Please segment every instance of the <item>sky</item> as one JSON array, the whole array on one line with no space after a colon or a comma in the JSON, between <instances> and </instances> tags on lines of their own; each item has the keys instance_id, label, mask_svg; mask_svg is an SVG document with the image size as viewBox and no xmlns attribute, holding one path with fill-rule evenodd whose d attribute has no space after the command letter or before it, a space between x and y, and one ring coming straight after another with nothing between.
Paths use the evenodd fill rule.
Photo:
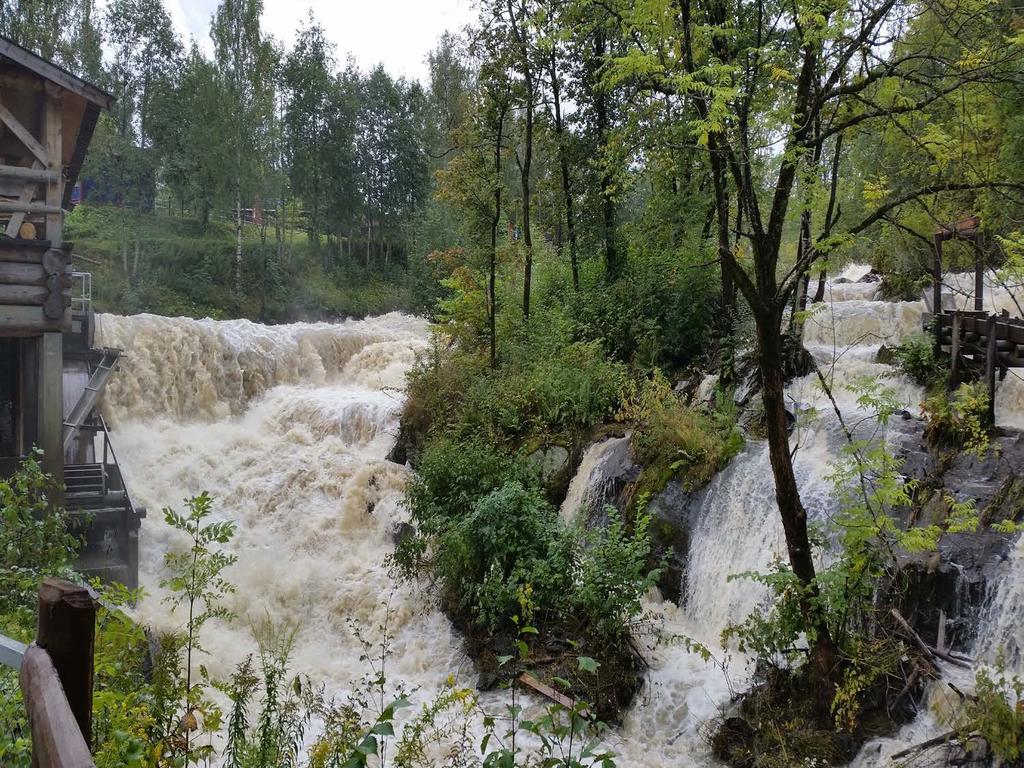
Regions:
<instances>
[{"instance_id":1,"label":"sky","mask_svg":"<svg viewBox=\"0 0 1024 768\"><path fill-rule=\"evenodd\" d=\"M470 0L264 0L263 29L290 48L298 27L304 24L310 8L324 28L327 36L335 44L338 61L343 62L350 53L362 69L367 70L382 62L391 75L425 80L427 72L426 57L444 30L457 31L477 17ZM208 35L209 24L219 0L164 0L169 12L185 42L193 36L207 52L212 49Z\"/></svg>"}]
</instances>

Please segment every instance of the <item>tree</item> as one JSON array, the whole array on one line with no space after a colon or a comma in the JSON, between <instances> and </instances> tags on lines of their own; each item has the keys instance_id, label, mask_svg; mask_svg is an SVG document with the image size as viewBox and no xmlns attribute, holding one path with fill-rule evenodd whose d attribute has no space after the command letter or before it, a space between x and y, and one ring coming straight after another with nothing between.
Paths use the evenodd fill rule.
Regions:
<instances>
[{"instance_id":1,"label":"tree","mask_svg":"<svg viewBox=\"0 0 1024 768\"><path fill-rule=\"evenodd\" d=\"M227 95L225 111L235 130L222 138L228 142L234 154L233 180L236 228L235 277L235 293L241 295L242 253L242 195L260 187L259 178L266 169L269 150L264 129L274 108L274 74L278 63L275 48L261 31L260 22L263 7L262 0L222 0L214 17L211 33L215 49L215 61Z\"/></svg>"},{"instance_id":2,"label":"tree","mask_svg":"<svg viewBox=\"0 0 1024 768\"><path fill-rule=\"evenodd\" d=\"M783 322L806 271L832 249L908 203L937 193L1007 184L996 179L953 182L932 178L922 187L880 201L860 219L835 232L834 216L818 223L818 236L808 236L812 223L806 209L797 212L803 244L792 264L781 261L781 249L795 194L822 178L815 165L841 136L927 112L971 83L1001 79L1013 56L1005 42L982 46L983 54L963 59L962 52L977 49L972 25L946 23L962 18L963 8L935 0L913 7L891 0L821 5L814 0L786 3L741 0L736 6L717 1L697 5L688 0L666 0L641 6L622 5L617 12L631 46L627 55L614 60L613 82L631 82L652 91L686 99L696 140L707 151L719 222L728 220L728 190L743 218L741 233L751 251L749 264L738 259L732 250L719 248L719 257L751 308L756 326L766 425L778 506L784 529L790 566L802 585L801 606L812 648L811 663L821 691L820 714L826 720L841 663L821 610L804 508L794 474L786 423ZM948 52L912 33L914 8L920 17L934 15L942 35L955 39ZM892 34L899 34L900 45L892 45ZM766 155L762 147L777 147Z\"/></svg>"},{"instance_id":3,"label":"tree","mask_svg":"<svg viewBox=\"0 0 1024 768\"><path fill-rule=\"evenodd\" d=\"M292 189L303 201L307 216L307 227L311 241L317 245L327 226L327 212L330 199L328 191L330 156L336 145L329 144L331 129L332 112L339 101L334 92L337 86L333 73L335 65L332 44L326 39L323 28L310 15L304 28L299 30L294 47L284 59L282 69L282 85L286 93L283 118L287 142L288 170ZM336 147L340 152L345 150L344 145Z\"/></svg>"}]
</instances>

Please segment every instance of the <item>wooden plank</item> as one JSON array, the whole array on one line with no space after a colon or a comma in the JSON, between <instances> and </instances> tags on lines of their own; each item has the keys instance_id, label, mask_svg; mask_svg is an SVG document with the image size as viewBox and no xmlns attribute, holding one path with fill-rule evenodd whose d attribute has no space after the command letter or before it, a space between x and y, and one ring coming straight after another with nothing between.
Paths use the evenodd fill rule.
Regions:
<instances>
[{"instance_id":1,"label":"wooden plank","mask_svg":"<svg viewBox=\"0 0 1024 768\"><path fill-rule=\"evenodd\" d=\"M941 316L942 310L941 298L942 278L942 234L936 233L934 237L933 284L933 311L937 316ZM941 334L941 320L934 325L933 332L935 337L934 350L937 357L941 352L942 341Z\"/></svg>"},{"instance_id":2,"label":"wooden plank","mask_svg":"<svg viewBox=\"0 0 1024 768\"><path fill-rule=\"evenodd\" d=\"M990 423L994 423L996 362L997 341L996 334L996 316L992 315L989 319L987 325L986 374L989 400L988 405L988 412Z\"/></svg>"},{"instance_id":3,"label":"wooden plank","mask_svg":"<svg viewBox=\"0 0 1024 768\"><path fill-rule=\"evenodd\" d=\"M51 314L44 305L42 312L49 329L56 325L56 332L50 331L43 334L39 367L37 431L38 444L43 449L42 466L63 487L63 361L62 330L64 319L61 313ZM63 506L62 492L53 502L55 506ZM64 678L60 661L55 656L55 663ZM76 703L68 694L74 709Z\"/></svg>"},{"instance_id":4,"label":"wooden plank","mask_svg":"<svg viewBox=\"0 0 1024 768\"><path fill-rule=\"evenodd\" d=\"M59 172L63 159L63 119L61 111L61 93L49 83L46 92L45 114L43 134L47 153L51 159L48 168ZM46 235L54 249L60 249L63 243L63 215L61 204L63 189L59 173L57 179L46 184Z\"/></svg>"},{"instance_id":5,"label":"wooden plank","mask_svg":"<svg viewBox=\"0 0 1024 768\"><path fill-rule=\"evenodd\" d=\"M8 39L0 37L0 55L49 80L108 111L113 107L116 98L108 93L75 76L53 63L17 45Z\"/></svg>"},{"instance_id":6,"label":"wooden plank","mask_svg":"<svg viewBox=\"0 0 1024 768\"><path fill-rule=\"evenodd\" d=\"M59 180L59 174L55 171L41 166L32 168L20 166L15 166L0 164L0 178L6 178L24 181L29 181L39 183L45 183Z\"/></svg>"},{"instance_id":7,"label":"wooden plank","mask_svg":"<svg viewBox=\"0 0 1024 768\"><path fill-rule=\"evenodd\" d=\"M954 390L960 385L960 345L961 327L960 329L961 318L959 314L952 315L952 322L950 346L951 364L949 379L949 389Z\"/></svg>"},{"instance_id":8,"label":"wooden plank","mask_svg":"<svg viewBox=\"0 0 1024 768\"><path fill-rule=\"evenodd\" d=\"M63 210L59 204L42 203L34 202L23 202L19 197L19 200L0 200L0 213L13 213L53 215L62 214ZM53 237L47 232L48 239L53 241Z\"/></svg>"},{"instance_id":9,"label":"wooden plank","mask_svg":"<svg viewBox=\"0 0 1024 768\"><path fill-rule=\"evenodd\" d=\"M575 704L574 700L542 682L528 673L522 673L518 679L521 683L525 685L549 699L569 709L575 708Z\"/></svg>"},{"instance_id":10,"label":"wooden plank","mask_svg":"<svg viewBox=\"0 0 1024 768\"><path fill-rule=\"evenodd\" d=\"M4 635L0 635L0 665L16 669L20 669L27 646L26 645Z\"/></svg>"},{"instance_id":11,"label":"wooden plank","mask_svg":"<svg viewBox=\"0 0 1024 768\"><path fill-rule=\"evenodd\" d=\"M96 605L87 588L60 579L46 578L38 589L38 614L37 645L49 653L81 735L85 736L87 745L91 735L93 684L93 669Z\"/></svg>"},{"instance_id":12,"label":"wooden plank","mask_svg":"<svg viewBox=\"0 0 1024 768\"><path fill-rule=\"evenodd\" d=\"M95 768L88 747L70 706L54 663L48 652L33 643L25 652L20 674L20 684L28 716L32 739L33 765L39 768Z\"/></svg>"},{"instance_id":13,"label":"wooden plank","mask_svg":"<svg viewBox=\"0 0 1024 768\"><path fill-rule=\"evenodd\" d=\"M33 286L0 284L0 305L14 305L43 306L50 294L49 289L45 286Z\"/></svg>"},{"instance_id":14,"label":"wooden plank","mask_svg":"<svg viewBox=\"0 0 1024 768\"><path fill-rule=\"evenodd\" d=\"M984 311L984 261L980 252L976 255L975 272L975 286L974 307L975 311Z\"/></svg>"},{"instance_id":15,"label":"wooden plank","mask_svg":"<svg viewBox=\"0 0 1024 768\"><path fill-rule=\"evenodd\" d=\"M0 284L27 285L34 285L46 286L47 274L41 263L37 264L31 264L4 262L0 262Z\"/></svg>"},{"instance_id":16,"label":"wooden plank","mask_svg":"<svg viewBox=\"0 0 1024 768\"><path fill-rule=\"evenodd\" d=\"M1 102L0 104L0 122L4 123L11 132L29 149L39 162L45 165L49 162L46 151L43 146L20 122Z\"/></svg>"},{"instance_id":17,"label":"wooden plank","mask_svg":"<svg viewBox=\"0 0 1024 768\"><path fill-rule=\"evenodd\" d=\"M0 248L0 263L5 262L11 263L32 264L41 265L43 251L45 250L29 246L20 248L18 247L4 247ZM1 239L0 243L4 243Z\"/></svg>"}]
</instances>

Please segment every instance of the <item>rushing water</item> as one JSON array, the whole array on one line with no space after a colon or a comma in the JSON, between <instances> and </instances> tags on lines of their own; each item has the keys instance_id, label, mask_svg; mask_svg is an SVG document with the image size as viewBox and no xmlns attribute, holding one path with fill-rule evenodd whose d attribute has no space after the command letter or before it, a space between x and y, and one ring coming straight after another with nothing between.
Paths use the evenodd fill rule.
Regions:
<instances>
[{"instance_id":1,"label":"rushing water","mask_svg":"<svg viewBox=\"0 0 1024 768\"><path fill-rule=\"evenodd\" d=\"M139 607L141 619L164 629L181 624L161 602L162 554L183 542L163 521L160 508L206 489L217 495L216 513L239 523L232 547L240 559L227 575L239 587L228 603L239 618L210 628L204 640L210 672L223 676L253 647L248 624L265 616L299 625L294 668L340 691L366 672L348 622L356 619L373 637L389 603L393 636L391 674L429 695L451 674L469 686L475 679L456 632L428 600L405 585L396 590L385 564L396 526L405 518L400 499L409 471L384 459L396 435L404 373L429 340L426 323L394 314L364 321L267 327L248 322L101 316L98 343L128 350L121 371L109 385L105 406L116 429L113 438L132 494L151 511L141 530L141 581L148 594ZM719 663L706 663L676 642L650 647L648 685L609 742L623 766L714 766L700 729L747 679L747 660L720 647L719 636L726 623L744 618L765 594L748 581L729 580L731 574L765 567L784 551L766 446L755 441L693 499L695 522L682 608L650 596L646 605L665 635L687 637L709 645ZM920 389L874 360L879 347L920 332L923 302L878 302L877 284L837 282L828 286L825 303L807 319L806 339L849 423L873 428L845 386L864 376L881 376L911 410L921 401ZM811 518L824 519L834 510L828 473L842 441L839 424L814 375L793 382L787 393L795 411L819 414L796 431L796 473ZM614 438L588 449L562 512L564 517L604 494L603 467L625 448L626 438ZM987 619L1019 651L1024 642L1014 618L1024 607L1024 554L1019 546ZM857 762L862 767L887 764L890 753L933 732L939 726L930 714L904 729L897 737L868 745ZM999 421L1013 424L1023 411L1004 381L997 404Z\"/></svg>"}]
</instances>

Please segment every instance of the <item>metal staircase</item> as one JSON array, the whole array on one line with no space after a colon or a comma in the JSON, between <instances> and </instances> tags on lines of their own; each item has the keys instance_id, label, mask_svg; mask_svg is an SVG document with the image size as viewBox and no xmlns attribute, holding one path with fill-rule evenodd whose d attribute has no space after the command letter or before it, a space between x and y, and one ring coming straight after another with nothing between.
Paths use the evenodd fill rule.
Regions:
<instances>
[{"instance_id":1,"label":"metal staircase","mask_svg":"<svg viewBox=\"0 0 1024 768\"><path fill-rule=\"evenodd\" d=\"M118 360L121 354L120 350L105 348L102 352L102 356L93 370L80 398L64 422L63 439L63 445L66 450L77 433L95 407L104 388L117 367Z\"/></svg>"}]
</instances>

